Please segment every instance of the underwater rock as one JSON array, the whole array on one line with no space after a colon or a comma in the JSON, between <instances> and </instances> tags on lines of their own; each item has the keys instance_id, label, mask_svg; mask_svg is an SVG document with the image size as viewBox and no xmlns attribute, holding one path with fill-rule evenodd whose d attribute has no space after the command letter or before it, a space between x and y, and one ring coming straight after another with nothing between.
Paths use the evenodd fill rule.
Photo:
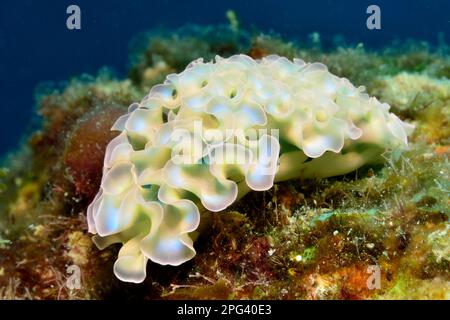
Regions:
<instances>
[{"instance_id":1,"label":"underwater rock","mask_svg":"<svg viewBox=\"0 0 450 320\"><path fill-rule=\"evenodd\" d=\"M373 92L382 99L388 102L397 113L406 117L419 120L419 124L415 133L413 139L419 139L427 143L439 143L445 145L449 145L450 129L449 121L450 117L450 80L445 78L441 79L434 78L427 75L411 74L403 72L392 77L384 77L375 82Z\"/></svg>"},{"instance_id":2,"label":"underwater rock","mask_svg":"<svg viewBox=\"0 0 450 320\"><path fill-rule=\"evenodd\" d=\"M132 44L133 50L131 58L132 67L129 72L129 77L134 83L144 91L148 91L152 86L163 82L165 77L172 72L180 72L192 61L202 56L206 61L212 59L217 55L227 57L240 52L246 52L250 41L250 35L246 30L242 30L237 27L235 22L229 25L204 26L192 25L187 25L176 30L154 33L146 33L135 38Z\"/></svg>"},{"instance_id":3,"label":"underwater rock","mask_svg":"<svg viewBox=\"0 0 450 320\"><path fill-rule=\"evenodd\" d=\"M94 198L96 191L100 182L104 156L107 144L117 135L108 129L114 124L116 118L121 115L123 111L123 107L115 107L109 106L101 106L79 121L78 121L66 142L66 149L64 153L64 162L72 178L75 189L76 196L82 196L90 200Z\"/></svg>"},{"instance_id":4,"label":"underwater rock","mask_svg":"<svg viewBox=\"0 0 450 320\"><path fill-rule=\"evenodd\" d=\"M254 30L251 36L242 29L237 35L228 28L191 26L171 33L152 32L150 37L136 39L141 48L129 74L130 80L118 81L109 76L83 77L71 80L62 91L41 93L38 106L43 119L43 127L2 165L0 201L0 297L4 299L213 299L449 299L450 266L445 257L448 252L449 186L447 113L448 103L440 93L449 74L449 58L430 50L390 46L377 52L351 45L325 51ZM102 172L94 172L94 166L86 166L86 176L82 172L86 164L82 158L97 143L103 147L111 134L106 123L112 120L106 110L124 110L133 101L138 101L154 84L161 83L168 73L182 71L195 56L188 56L186 50L212 59L216 54L227 56L244 52L256 59L275 54L323 62L335 75L348 77L353 84L365 84L369 94L389 103L400 118L416 124L416 128L408 142L408 151L383 153L386 165L373 164L339 177L319 179L298 179L277 183L267 191L251 192L219 214L202 214L198 237L195 243L196 257L178 267L162 266L152 262L145 282L137 287L116 280L112 271L118 248L113 246L99 252L90 242L85 213L93 194L100 185L98 180ZM64 284L68 276L66 267L75 263L81 264L82 290L69 290ZM364 280L368 265L377 264L381 272L381 289L369 290ZM94 132L94 126L86 129L93 135L84 135L81 128L88 127L91 119L99 119L101 132ZM412 105L395 103L404 96L416 98ZM87 141L88 148L77 148L77 138ZM65 160L73 158L73 169L67 170ZM95 152L96 168L101 155L100 150Z\"/></svg>"}]
</instances>

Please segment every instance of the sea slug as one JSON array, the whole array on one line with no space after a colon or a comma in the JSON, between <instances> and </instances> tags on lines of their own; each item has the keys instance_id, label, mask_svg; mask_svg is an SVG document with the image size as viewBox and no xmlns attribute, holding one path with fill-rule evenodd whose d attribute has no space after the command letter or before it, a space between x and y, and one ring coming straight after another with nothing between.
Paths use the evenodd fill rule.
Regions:
<instances>
[{"instance_id":1,"label":"sea slug","mask_svg":"<svg viewBox=\"0 0 450 320\"><path fill-rule=\"evenodd\" d=\"M217 56L215 61L205 63L202 59L192 62L182 73L168 75L164 83L153 87L140 103L132 103L128 112L117 120L112 129L122 131L107 147L100 190L87 210L89 231L94 234L93 241L101 249L113 243L123 243L114 267L115 276L124 281L140 283L145 279L147 260L164 265L180 265L196 255L190 233L198 228L201 210L222 211L251 190L269 190L275 182L296 178L329 177L348 173L364 165L379 160L383 151L406 147L411 127L389 111L389 106L368 95L363 87L356 88L347 79L334 76L322 63L307 63L298 59L291 61L283 57L272 55L256 61L246 55L236 55L226 59Z\"/></svg>"}]
</instances>

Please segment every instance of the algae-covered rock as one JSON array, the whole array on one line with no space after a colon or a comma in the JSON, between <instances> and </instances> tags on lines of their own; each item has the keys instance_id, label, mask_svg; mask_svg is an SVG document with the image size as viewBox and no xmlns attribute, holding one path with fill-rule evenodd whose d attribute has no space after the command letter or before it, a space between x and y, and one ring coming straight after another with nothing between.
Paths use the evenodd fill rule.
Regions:
<instances>
[{"instance_id":1,"label":"algae-covered rock","mask_svg":"<svg viewBox=\"0 0 450 320\"><path fill-rule=\"evenodd\" d=\"M136 38L129 79L116 79L107 72L75 78L60 88L41 89L36 107L42 118L41 128L5 160L0 171L0 298L13 299L268 299L450 299L449 230L450 205L449 153L449 60L445 50L437 51L423 45L393 46L377 51L366 50L363 45L344 45L325 51L321 49L320 36L314 35L307 41L288 41L277 35L245 30L235 25L203 28L190 26L171 33L155 32ZM100 251L93 245L87 232L86 209L99 187L106 145L116 135L108 130L118 115L125 113L130 103L139 99L153 84L158 83L169 73L182 71L191 60L201 56L208 60L216 55L229 56L242 52L256 58L277 54L325 63L332 72L366 88L370 94L390 104L399 117L416 125L407 151L382 154L387 163L367 166L343 176L325 179L299 179L276 184L271 190L250 193L225 211L217 213L204 212L195 242L197 254L193 260L178 267L149 264L149 277L141 284L125 284L115 279L112 270L118 247ZM81 276L79 289L67 285L73 274L69 266L78 266Z\"/></svg>"}]
</instances>

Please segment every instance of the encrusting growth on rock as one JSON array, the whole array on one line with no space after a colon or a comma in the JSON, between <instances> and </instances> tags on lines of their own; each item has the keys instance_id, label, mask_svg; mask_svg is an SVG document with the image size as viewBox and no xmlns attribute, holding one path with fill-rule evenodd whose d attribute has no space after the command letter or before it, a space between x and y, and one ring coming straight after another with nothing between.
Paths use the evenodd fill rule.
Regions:
<instances>
[{"instance_id":1,"label":"encrusting growth on rock","mask_svg":"<svg viewBox=\"0 0 450 320\"><path fill-rule=\"evenodd\" d=\"M240 23L238 29L227 26L189 26L167 32L154 30L136 39L128 78L116 79L108 72L102 71L96 76L78 76L61 86L40 86L36 106L43 124L2 163L0 170L0 299L341 299L449 299L450 268L448 227L449 223L449 129L450 58L448 45L435 47L421 42L398 43L375 50L341 41L325 52L319 42L310 47L301 39L287 40L273 33L245 30ZM234 202L220 213L206 211L197 195L187 192L187 199L194 202L199 210L201 221L196 231L187 233L195 243L195 257L176 267L147 262L148 273L142 285L131 285L118 280L112 272L121 245L110 246L100 252L92 243L85 212L100 187L106 146L122 132L109 130L133 101L140 101L154 85L162 84L169 74L182 72L191 61L201 57L210 62L217 55L227 58L242 53L258 60L273 55L324 63L323 74L347 78L358 92L365 86L368 94L391 106L390 111L403 120L416 126L408 138L408 148L389 146L386 151L347 137L340 153L363 154L371 148L376 156L360 168L341 176L320 178L315 165L310 167L311 179L296 170L337 152L327 151L320 157L291 162L293 173L290 180L278 182L281 166L277 170L273 188L252 192L239 169L224 178L238 183L239 194ZM76 264L81 270L81 290L71 290L65 284L68 277L67 267ZM381 289L370 290L367 286L368 268L375 264L380 267ZM284 132L279 132L280 156L301 151L302 147L295 146L282 139ZM145 150L146 140L130 133L133 153ZM158 195L145 184L141 189L153 202ZM176 110L165 108L162 116L165 124ZM202 126L202 133L217 128L218 121ZM327 120L327 113L320 112L309 119ZM324 158L327 170L335 169L330 158ZM230 90L229 95L239 100L239 90ZM364 129L352 116L356 127ZM261 103L268 120L270 115ZM268 128L267 134L276 132Z\"/></svg>"}]
</instances>

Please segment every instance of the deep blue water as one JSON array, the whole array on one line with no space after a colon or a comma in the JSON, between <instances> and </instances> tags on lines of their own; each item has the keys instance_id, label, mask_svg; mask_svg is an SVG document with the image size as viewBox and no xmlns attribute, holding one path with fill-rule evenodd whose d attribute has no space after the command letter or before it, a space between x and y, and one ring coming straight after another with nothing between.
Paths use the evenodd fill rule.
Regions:
<instances>
[{"instance_id":1,"label":"deep blue water","mask_svg":"<svg viewBox=\"0 0 450 320\"><path fill-rule=\"evenodd\" d=\"M34 89L39 82L65 80L72 76L86 72L95 73L102 66L112 66L120 76L126 74L130 40L138 33L157 27L178 28L188 23L205 24L226 23L225 12L229 8L235 11L245 27L255 26L264 31L273 30L287 38L303 40L312 32L318 31L325 44L337 34L343 35L349 42L362 42L368 47L375 48L390 44L391 40L413 38L436 44L440 32L449 44L450 16L450 0L395 0L383 1L349 0L333 1L311 0L307 1L295 0L259 0L255 1L245 0L199 0L195 1L183 0L141 0L137 1L105 0L36 0L32 1L0 0L0 155L16 146L30 124L35 110ZM66 28L66 8L71 4L79 5L82 13L82 30L70 31ZM382 29L369 31L366 27L366 9L371 3L381 6Z\"/></svg>"}]
</instances>

